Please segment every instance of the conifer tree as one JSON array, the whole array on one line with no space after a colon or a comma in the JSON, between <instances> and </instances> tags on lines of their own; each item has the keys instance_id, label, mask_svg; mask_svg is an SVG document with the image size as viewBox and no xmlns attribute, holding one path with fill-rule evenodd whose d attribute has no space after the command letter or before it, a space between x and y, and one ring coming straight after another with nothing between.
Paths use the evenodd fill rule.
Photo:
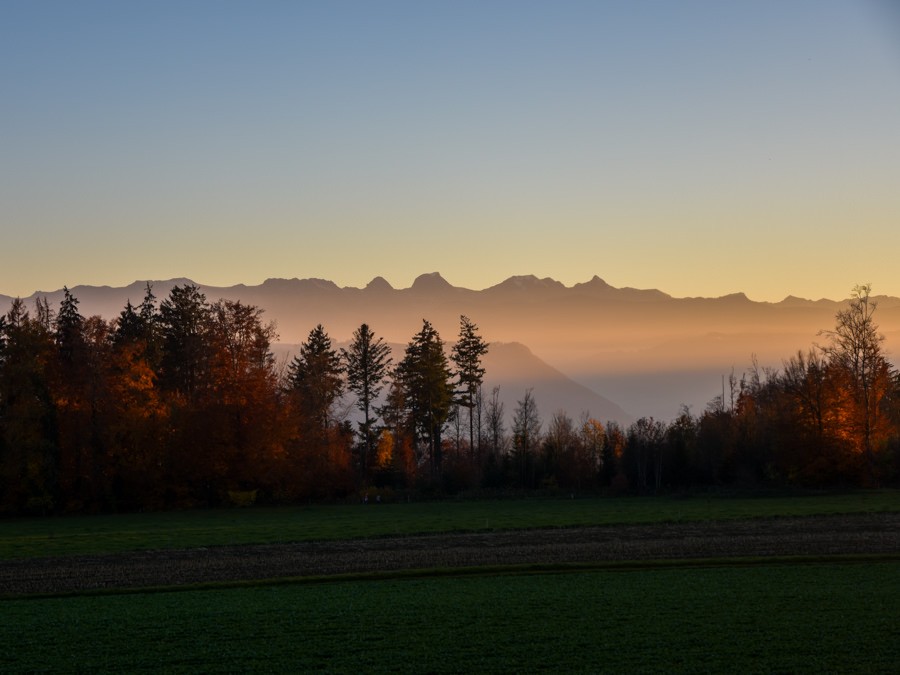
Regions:
<instances>
[{"instance_id":1,"label":"conifer tree","mask_svg":"<svg viewBox=\"0 0 900 675\"><path fill-rule=\"evenodd\" d=\"M416 334L406 348L405 355L398 367L398 376L403 388L407 405L413 417L420 437L427 442L433 474L440 476L442 464L442 432L451 412L453 397L452 372L439 334L427 320L423 320L422 330Z\"/></svg>"},{"instance_id":2,"label":"conifer tree","mask_svg":"<svg viewBox=\"0 0 900 675\"><path fill-rule=\"evenodd\" d=\"M113 341L115 345L131 344L143 338L143 323L141 318L129 300L127 300L125 308L121 311L117 320L115 330L113 336Z\"/></svg>"},{"instance_id":3,"label":"conifer tree","mask_svg":"<svg viewBox=\"0 0 900 675\"><path fill-rule=\"evenodd\" d=\"M164 388L184 394L192 397L201 386L209 351L207 343L207 334L210 311L205 297L196 285L174 286L169 296L160 306L159 319L162 351L161 360L161 378Z\"/></svg>"},{"instance_id":4,"label":"conifer tree","mask_svg":"<svg viewBox=\"0 0 900 675\"><path fill-rule=\"evenodd\" d=\"M453 348L451 357L457 368L458 388L458 404L468 409L469 419L469 429L470 453L473 453L475 448L473 411L478 393L486 370L482 366L482 357L487 353L489 345L477 333L478 327L463 314L460 318L460 331L458 340Z\"/></svg>"},{"instance_id":5,"label":"conifer tree","mask_svg":"<svg viewBox=\"0 0 900 675\"><path fill-rule=\"evenodd\" d=\"M343 374L344 369L337 351L333 347L332 341L322 325L318 324L309 334L308 338L301 346L299 355L294 358L289 367L288 376L289 387L298 397L302 413L314 421L321 431L326 431L331 424L334 404L342 397L344 389Z\"/></svg>"},{"instance_id":6,"label":"conifer tree","mask_svg":"<svg viewBox=\"0 0 900 675\"><path fill-rule=\"evenodd\" d=\"M361 473L365 476L367 464L372 455L374 441L372 427L374 421L371 416L371 409L381 392L392 361L390 348L381 337L377 338L365 322L354 332L352 341L348 349L341 349L341 355L346 368L348 389L356 395L358 408L363 414L363 420L359 425L362 438Z\"/></svg>"},{"instance_id":7,"label":"conifer tree","mask_svg":"<svg viewBox=\"0 0 900 675\"><path fill-rule=\"evenodd\" d=\"M64 297L54 321L56 343L58 347L60 359L64 367L71 367L79 357L84 343L84 326L85 320L78 310L79 301L71 293L68 288L64 286Z\"/></svg>"}]
</instances>

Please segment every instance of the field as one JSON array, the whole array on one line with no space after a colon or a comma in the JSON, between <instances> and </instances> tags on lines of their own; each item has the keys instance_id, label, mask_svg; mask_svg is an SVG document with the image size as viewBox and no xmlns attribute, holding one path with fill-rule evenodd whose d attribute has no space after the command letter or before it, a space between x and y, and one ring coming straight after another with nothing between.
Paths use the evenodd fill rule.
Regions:
<instances>
[{"instance_id":1,"label":"field","mask_svg":"<svg viewBox=\"0 0 900 675\"><path fill-rule=\"evenodd\" d=\"M10 672L59 671L245 672L249 671L424 672L596 672L600 671L895 672L900 650L900 496L894 491L782 498L604 499L341 506L0 522L2 611L0 671ZM181 565L201 570L200 576L179 578ZM36 586L23 590L21 580L30 575Z\"/></svg>"},{"instance_id":2,"label":"field","mask_svg":"<svg viewBox=\"0 0 900 675\"><path fill-rule=\"evenodd\" d=\"M0 559L160 549L181 549L212 546L352 539L364 537L401 536L414 534L592 526L721 521L754 518L888 512L900 512L900 491L881 491L812 494L788 497L740 497L694 496L686 498L651 497L470 501L443 501L357 505L313 505L308 507L231 509L54 518L0 520Z\"/></svg>"}]
</instances>

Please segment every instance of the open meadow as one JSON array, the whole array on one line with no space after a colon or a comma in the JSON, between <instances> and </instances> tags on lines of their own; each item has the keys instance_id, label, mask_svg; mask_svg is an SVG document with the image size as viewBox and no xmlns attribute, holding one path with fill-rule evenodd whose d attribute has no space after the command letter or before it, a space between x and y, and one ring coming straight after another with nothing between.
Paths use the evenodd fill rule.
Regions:
<instances>
[{"instance_id":1,"label":"open meadow","mask_svg":"<svg viewBox=\"0 0 900 675\"><path fill-rule=\"evenodd\" d=\"M356 672L596 672L601 671L892 672L900 654L900 493L883 491L789 497L721 497L479 501L319 506L291 509L255 509L0 521L3 671L180 672L315 671ZM179 578L184 566L202 568L200 576ZM27 575L34 584L26 589L17 583Z\"/></svg>"}]
</instances>

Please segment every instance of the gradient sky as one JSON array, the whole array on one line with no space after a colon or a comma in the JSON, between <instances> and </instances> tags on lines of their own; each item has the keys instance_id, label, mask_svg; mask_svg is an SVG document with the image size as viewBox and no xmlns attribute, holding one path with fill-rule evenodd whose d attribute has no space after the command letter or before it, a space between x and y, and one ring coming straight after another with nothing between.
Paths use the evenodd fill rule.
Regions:
<instances>
[{"instance_id":1,"label":"gradient sky","mask_svg":"<svg viewBox=\"0 0 900 675\"><path fill-rule=\"evenodd\" d=\"M896 3L824 0L539 2L523 1L182 1L1 0L0 16L0 294L17 295L81 284L123 285L135 280L186 277L211 285L256 284L269 277L320 277L357 287L379 274L403 288L422 272L440 271L454 285L483 289L517 273L551 276L569 285L598 275L615 286L655 287L677 296L715 296L744 290L754 300L779 300L786 295L842 298L855 283L872 282L876 293L900 295L900 13Z\"/></svg>"}]
</instances>

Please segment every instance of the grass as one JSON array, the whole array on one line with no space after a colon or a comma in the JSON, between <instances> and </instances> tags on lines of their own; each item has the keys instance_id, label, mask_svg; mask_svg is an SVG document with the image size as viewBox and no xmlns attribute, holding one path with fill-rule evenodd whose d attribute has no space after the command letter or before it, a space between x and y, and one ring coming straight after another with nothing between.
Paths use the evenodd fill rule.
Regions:
<instances>
[{"instance_id":1,"label":"grass","mask_svg":"<svg viewBox=\"0 0 900 675\"><path fill-rule=\"evenodd\" d=\"M758 565L746 567L694 568L394 579L167 593L3 601L0 637L5 671L160 672L541 672L891 672L900 658L900 562L861 564Z\"/></svg>"},{"instance_id":2,"label":"grass","mask_svg":"<svg viewBox=\"0 0 900 675\"><path fill-rule=\"evenodd\" d=\"M0 669L4 672L309 672L892 672L900 658L900 561L875 557L865 561L834 558L815 561L760 559L732 560L726 565L653 563L594 568L542 570L540 566L362 577L303 582L263 582L190 589L0 600ZM900 491L815 494L795 497L592 498L564 500L455 501L396 504L262 508L0 521L0 558L270 542L333 539L431 532L764 518L900 510Z\"/></svg>"},{"instance_id":3,"label":"grass","mask_svg":"<svg viewBox=\"0 0 900 675\"><path fill-rule=\"evenodd\" d=\"M678 522L893 511L900 511L900 491L885 490L815 494L792 497L740 497L696 496L688 498L658 497L585 498L573 499L446 501L357 505L318 505L303 507L229 509L117 515L77 516L0 520L0 559L83 554L98 554L137 550L185 548L238 544L341 539L423 533L665 522Z\"/></svg>"}]
</instances>

